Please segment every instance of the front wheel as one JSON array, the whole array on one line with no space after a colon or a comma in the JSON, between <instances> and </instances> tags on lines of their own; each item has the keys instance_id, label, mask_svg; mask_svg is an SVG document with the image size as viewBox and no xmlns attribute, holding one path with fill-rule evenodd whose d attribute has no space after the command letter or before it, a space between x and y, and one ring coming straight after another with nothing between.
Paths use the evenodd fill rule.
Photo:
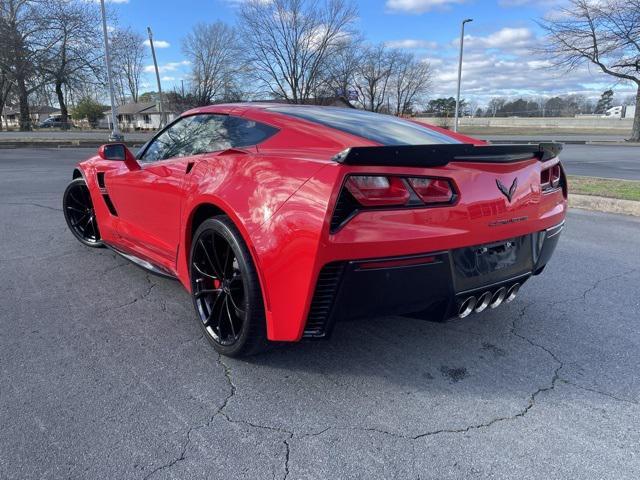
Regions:
<instances>
[{"instance_id":1,"label":"front wheel","mask_svg":"<svg viewBox=\"0 0 640 480\"><path fill-rule=\"evenodd\" d=\"M82 243L87 246L96 248L103 246L98 227L95 212L88 187L83 178L78 178L69 183L63 195L63 210L66 222L69 228L76 238Z\"/></svg>"},{"instance_id":2,"label":"front wheel","mask_svg":"<svg viewBox=\"0 0 640 480\"><path fill-rule=\"evenodd\" d=\"M227 216L217 216L203 222L198 228L193 236L190 255L190 272L192 296L197 315L205 335L216 351L224 355L234 357L251 355L264 350L267 345L264 308L260 286L255 267L249 252L238 230Z\"/></svg>"}]
</instances>

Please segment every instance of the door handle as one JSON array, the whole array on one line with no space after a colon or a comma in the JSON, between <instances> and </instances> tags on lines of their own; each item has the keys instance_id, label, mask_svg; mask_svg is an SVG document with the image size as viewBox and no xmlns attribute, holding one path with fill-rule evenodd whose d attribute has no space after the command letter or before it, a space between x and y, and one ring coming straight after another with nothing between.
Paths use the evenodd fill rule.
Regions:
<instances>
[{"instance_id":1,"label":"door handle","mask_svg":"<svg viewBox=\"0 0 640 480\"><path fill-rule=\"evenodd\" d=\"M187 163L185 171L185 174L189 174L192 169L194 165L194 162L192 161Z\"/></svg>"}]
</instances>

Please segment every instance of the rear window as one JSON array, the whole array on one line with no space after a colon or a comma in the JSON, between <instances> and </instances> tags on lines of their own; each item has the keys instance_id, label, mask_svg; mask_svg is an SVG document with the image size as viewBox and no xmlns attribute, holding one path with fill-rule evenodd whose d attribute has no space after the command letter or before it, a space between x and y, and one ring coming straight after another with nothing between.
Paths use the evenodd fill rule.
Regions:
<instances>
[{"instance_id":1,"label":"rear window","mask_svg":"<svg viewBox=\"0 0 640 480\"><path fill-rule=\"evenodd\" d=\"M326 126L385 145L414 145L460 143L456 140L444 134L420 125L394 116L381 114L360 110L335 107L316 107L278 106L270 109L273 111L300 118Z\"/></svg>"}]
</instances>

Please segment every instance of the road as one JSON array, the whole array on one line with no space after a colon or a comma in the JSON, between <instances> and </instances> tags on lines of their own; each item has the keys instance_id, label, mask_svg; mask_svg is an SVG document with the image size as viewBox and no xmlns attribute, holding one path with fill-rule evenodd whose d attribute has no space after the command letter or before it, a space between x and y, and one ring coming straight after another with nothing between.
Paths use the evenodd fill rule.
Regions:
<instances>
[{"instance_id":1,"label":"road","mask_svg":"<svg viewBox=\"0 0 640 480\"><path fill-rule=\"evenodd\" d=\"M4 142L9 143L13 141L34 141L57 140L63 142L68 142L74 140L86 142L85 141L107 142L109 137L110 131L105 129L101 130L80 130L74 129L69 131L41 129L41 130L28 132L12 131L0 131L0 142ZM143 143L147 141L156 132L125 132L125 138L129 141Z\"/></svg>"},{"instance_id":2,"label":"road","mask_svg":"<svg viewBox=\"0 0 640 480\"><path fill-rule=\"evenodd\" d=\"M632 180L640 180L640 144L612 143L616 142L623 142L624 137L612 135L589 135L579 134L567 135L538 135L534 140L531 136L515 135L488 135L487 139L498 143L513 142L538 141L551 141L566 142L561 157L564 165L570 175L594 176L608 178L616 178ZM604 142L599 144L580 144L570 143L575 141ZM481 135L476 135L480 138L486 138Z\"/></svg>"},{"instance_id":3,"label":"road","mask_svg":"<svg viewBox=\"0 0 640 480\"><path fill-rule=\"evenodd\" d=\"M526 283L516 301L492 311L443 324L393 317L339 324L331 341L287 346L247 360L220 359L201 336L187 293L174 281L151 276L109 251L84 248L67 231L60 208L61 194L70 176L73 161L87 152L65 151L65 159L42 158L58 151L0 153L0 479L51 478L116 478L139 479L187 478L316 479L334 478L511 479L636 479L640 477L640 360L639 349L640 219L572 210L555 256L543 274Z\"/></svg>"},{"instance_id":4,"label":"road","mask_svg":"<svg viewBox=\"0 0 640 480\"><path fill-rule=\"evenodd\" d=\"M640 146L628 146L624 145L616 146L566 144L560 156L569 175L577 175L634 180L640 180Z\"/></svg>"}]
</instances>

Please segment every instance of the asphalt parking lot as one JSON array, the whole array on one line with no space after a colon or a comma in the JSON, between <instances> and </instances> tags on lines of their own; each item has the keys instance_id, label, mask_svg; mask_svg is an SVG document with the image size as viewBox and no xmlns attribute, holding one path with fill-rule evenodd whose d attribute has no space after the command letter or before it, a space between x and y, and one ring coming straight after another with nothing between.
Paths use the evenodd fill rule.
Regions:
<instances>
[{"instance_id":1,"label":"asphalt parking lot","mask_svg":"<svg viewBox=\"0 0 640 480\"><path fill-rule=\"evenodd\" d=\"M340 324L330 342L295 344L246 360L220 359L201 336L188 295L177 282L151 276L108 250L86 249L68 233L59 205L74 162L91 152L79 150L0 150L0 478L127 478L314 479L337 478L456 479L460 478L635 479L640 478L640 218L571 211L557 252L547 270L524 286L516 301L492 311L443 324L392 317Z\"/></svg>"}]
</instances>

